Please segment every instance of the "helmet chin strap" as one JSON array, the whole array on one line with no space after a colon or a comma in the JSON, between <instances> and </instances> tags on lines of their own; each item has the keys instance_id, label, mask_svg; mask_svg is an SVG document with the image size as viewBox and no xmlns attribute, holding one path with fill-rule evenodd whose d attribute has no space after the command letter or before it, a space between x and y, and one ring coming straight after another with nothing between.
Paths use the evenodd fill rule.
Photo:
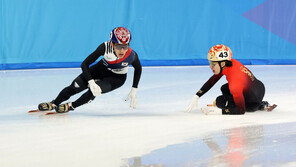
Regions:
<instances>
[{"instance_id":1,"label":"helmet chin strap","mask_svg":"<svg viewBox=\"0 0 296 167\"><path fill-rule=\"evenodd\" d=\"M220 73L218 74L221 74L223 69L223 66L222 68L221 63L224 61L220 61L218 62L220 69Z\"/></svg>"}]
</instances>

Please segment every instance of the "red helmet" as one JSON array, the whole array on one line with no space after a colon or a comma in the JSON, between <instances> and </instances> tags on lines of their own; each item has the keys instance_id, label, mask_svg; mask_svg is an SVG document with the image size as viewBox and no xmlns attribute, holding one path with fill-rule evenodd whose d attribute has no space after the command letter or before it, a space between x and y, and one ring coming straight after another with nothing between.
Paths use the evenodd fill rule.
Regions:
<instances>
[{"instance_id":1,"label":"red helmet","mask_svg":"<svg viewBox=\"0 0 296 167\"><path fill-rule=\"evenodd\" d=\"M232 58L232 53L231 49L227 46L225 45L220 44L213 46L209 51L207 57L209 61L226 61L226 60L230 61Z\"/></svg>"},{"instance_id":2,"label":"red helmet","mask_svg":"<svg viewBox=\"0 0 296 167\"><path fill-rule=\"evenodd\" d=\"M110 36L110 40L115 43L122 44L129 44L131 39L131 34L129 30L123 27L119 27L115 28L111 31Z\"/></svg>"}]
</instances>

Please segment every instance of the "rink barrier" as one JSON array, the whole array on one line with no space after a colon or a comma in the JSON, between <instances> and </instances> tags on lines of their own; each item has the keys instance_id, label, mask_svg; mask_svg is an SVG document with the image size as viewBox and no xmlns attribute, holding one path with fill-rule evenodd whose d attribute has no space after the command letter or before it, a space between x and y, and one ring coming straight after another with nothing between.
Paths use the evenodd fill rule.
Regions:
<instances>
[{"instance_id":1,"label":"rink barrier","mask_svg":"<svg viewBox=\"0 0 296 167\"><path fill-rule=\"evenodd\" d=\"M27 69L35 69L56 68L76 68L80 67L82 62L52 62L48 63L27 63L5 64L0 64L0 70L8 70ZM203 65L207 65L209 64L207 59L192 59L190 60L141 60L141 64L144 66L188 66ZM248 59L237 59L245 65L296 65L296 59L273 59L269 60L255 59L250 60Z\"/></svg>"}]
</instances>

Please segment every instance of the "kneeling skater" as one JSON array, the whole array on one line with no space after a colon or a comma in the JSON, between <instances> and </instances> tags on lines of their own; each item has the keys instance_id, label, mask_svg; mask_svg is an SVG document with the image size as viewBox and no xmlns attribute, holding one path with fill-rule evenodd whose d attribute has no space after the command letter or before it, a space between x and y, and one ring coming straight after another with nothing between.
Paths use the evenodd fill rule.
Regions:
<instances>
[{"instance_id":1,"label":"kneeling skater","mask_svg":"<svg viewBox=\"0 0 296 167\"><path fill-rule=\"evenodd\" d=\"M224 74L228 83L224 84L221 88L222 95L217 97L213 105L218 107L218 108L222 109L222 114L228 114L232 115L239 114L243 114L246 112L252 112L258 110L271 109L267 101L262 101L265 93L265 89L264 84L253 75L251 71L238 61L232 58L232 52L230 48L224 45L220 44L212 47L209 51L207 57L209 61L211 70L214 74L201 88L192 99L186 111L189 112L195 107L197 107L197 103L199 98L212 88L212 87ZM208 109L204 111L209 112Z\"/></svg>"}]
</instances>

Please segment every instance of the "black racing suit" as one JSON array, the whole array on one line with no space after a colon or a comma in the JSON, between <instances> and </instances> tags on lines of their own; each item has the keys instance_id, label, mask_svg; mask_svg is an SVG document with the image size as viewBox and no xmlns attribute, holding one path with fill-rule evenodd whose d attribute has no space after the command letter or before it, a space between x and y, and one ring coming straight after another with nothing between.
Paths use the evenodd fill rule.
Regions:
<instances>
[{"instance_id":1,"label":"black racing suit","mask_svg":"<svg viewBox=\"0 0 296 167\"><path fill-rule=\"evenodd\" d=\"M142 68L140 61L136 52L129 48L127 52L123 58L117 58L112 47L110 41L103 43L91 54L84 60L81 66L83 72L67 87L65 87L53 101L54 105L58 105L67 100L72 96L85 90L88 88L88 80L94 79L96 83L102 89L102 93L106 93L116 89L122 86L125 82L127 76L126 72L129 65L133 65L134 69L133 87L137 88L141 76ZM87 103L91 101L95 98L89 88L82 96L72 103L72 106L75 108ZM90 67L102 54L105 57L97 63Z\"/></svg>"}]
</instances>

